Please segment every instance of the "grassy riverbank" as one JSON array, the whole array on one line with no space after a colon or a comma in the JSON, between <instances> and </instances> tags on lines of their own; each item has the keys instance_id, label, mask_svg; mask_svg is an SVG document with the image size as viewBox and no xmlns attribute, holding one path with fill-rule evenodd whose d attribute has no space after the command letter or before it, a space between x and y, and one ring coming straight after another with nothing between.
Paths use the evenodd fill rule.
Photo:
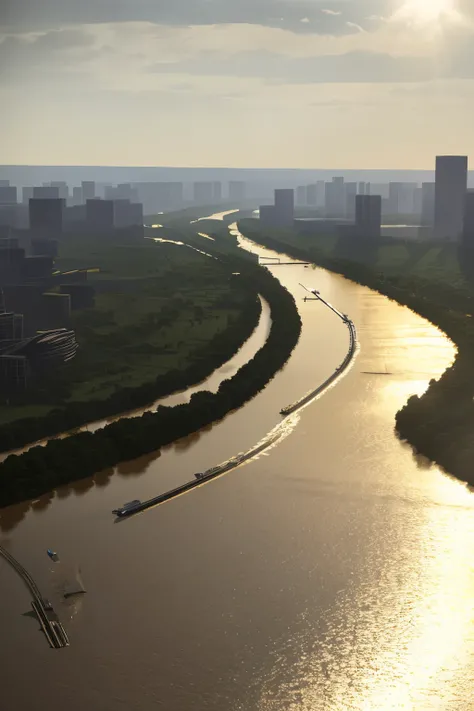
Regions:
<instances>
[{"instance_id":1,"label":"grassy riverbank","mask_svg":"<svg viewBox=\"0 0 474 711\"><path fill-rule=\"evenodd\" d=\"M285 251L294 257L308 259L314 263L368 286L410 308L441 328L458 346L458 355L453 366L446 371L439 381L431 381L427 392L421 397L413 396L395 418L398 435L408 441L416 450L460 479L474 485L474 328L474 255L455 245L402 242L387 238L376 241L298 233L293 230L274 230L262 229L257 220L243 220L238 224L243 234L258 243L279 251Z\"/></svg>"},{"instance_id":2,"label":"grassy riverbank","mask_svg":"<svg viewBox=\"0 0 474 711\"><path fill-rule=\"evenodd\" d=\"M269 337L257 354L230 379L223 382L216 394L205 391L194 394L188 404L171 407L160 406L155 413L147 413L140 417L119 420L94 433L84 432L62 439L51 440L45 447L35 447L20 456L11 455L0 466L0 507L29 498L34 498L56 487L91 475L101 470L154 451L219 419L256 395L286 362L297 342L301 331L301 321L292 296L266 269L250 263L245 258L228 256L223 262L243 290L261 294L270 304L272 321Z\"/></svg>"},{"instance_id":3,"label":"grassy riverbank","mask_svg":"<svg viewBox=\"0 0 474 711\"><path fill-rule=\"evenodd\" d=\"M261 310L256 291L233 278L230 270L223 263L184 247L147 240L132 244L112 242L102 243L74 239L63 243L55 266L62 271L87 266L97 268L97 272L89 274L89 281L96 291L95 307L72 312L72 323L80 348L75 360L20 396L0 406L0 450L4 451L102 418L145 405L176 390L184 389L208 376L234 354L255 328Z\"/></svg>"}]
</instances>

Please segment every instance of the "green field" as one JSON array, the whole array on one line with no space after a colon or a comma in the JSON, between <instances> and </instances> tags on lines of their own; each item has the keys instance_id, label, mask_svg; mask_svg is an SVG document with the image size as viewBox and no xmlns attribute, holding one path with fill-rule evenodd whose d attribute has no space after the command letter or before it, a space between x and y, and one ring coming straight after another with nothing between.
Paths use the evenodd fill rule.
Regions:
<instances>
[{"instance_id":1,"label":"green field","mask_svg":"<svg viewBox=\"0 0 474 711\"><path fill-rule=\"evenodd\" d=\"M32 387L19 403L0 406L0 423L46 414L53 408L75 402L105 399L120 388L140 386L173 369L184 369L198 359L204 346L228 327L241 311L249 296L231 280L228 270L220 263L186 247L146 240L133 244L82 240L75 238L61 244L55 267L61 271L89 267L98 270L88 274L88 282L96 288L95 308L72 312L72 323L80 348L74 361L54 374L54 379Z\"/></svg>"}]
</instances>

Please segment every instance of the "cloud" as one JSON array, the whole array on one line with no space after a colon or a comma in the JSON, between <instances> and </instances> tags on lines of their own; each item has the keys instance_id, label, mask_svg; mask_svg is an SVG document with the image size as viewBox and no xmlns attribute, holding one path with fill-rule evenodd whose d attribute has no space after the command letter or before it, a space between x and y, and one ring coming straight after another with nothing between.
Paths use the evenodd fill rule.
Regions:
<instances>
[{"instance_id":1,"label":"cloud","mask_svg":"<svg viewBox=\"0 0 474 711\"><path fill-rule=\"evenodd\" d=\"M430 60L422 57L395 57L387 54L360 51L311 57L288 57L272 52L253 51L237 53L224 57L221 53L203 52L191 60L159 63L149 66L148 71L153 73L207 76L249 77L260 78L268 82L295 84L312 83L370 83L417 82L431 79L434 75L434 69Z\"/></svg>"},{"instance_id":2,"label":"cloud","mask_svg":"<svg viewBox=\"0 0 474 711\"><path fill-rule=\"evenodd\" d=\"M33 70L46 61L51 61L57 70L59 54L61 58L61 65L75 63L84 50L88 56L95 43L94 37L85 30L75 29L65 29L63 30L54 30L34 35L25 35L21 36L7 35L0 42L0 78L11 74L12 69L16 70L29 67Z\"/></svg>"},{"instance_id":3,"label":"cloud","mask_svg":"<svg viewBox=\"0 0 474 711\"><path fill-rule=\"evenodd\" d=\"M389 7L393 0L359 0L355 3L344 0L334 0L331 8L327 8L328 0L3 0L0 4L0 25L12 28L48 28L65 25L140 21L179 26L229 24L252 24L289 29L295 32L310 32L319 34L344 35L354 30L340 18L363 26L369 16L380 12L380 6ZM308 18L310 23L302 23L300 18Z\"/></svg>"}]
</instances>

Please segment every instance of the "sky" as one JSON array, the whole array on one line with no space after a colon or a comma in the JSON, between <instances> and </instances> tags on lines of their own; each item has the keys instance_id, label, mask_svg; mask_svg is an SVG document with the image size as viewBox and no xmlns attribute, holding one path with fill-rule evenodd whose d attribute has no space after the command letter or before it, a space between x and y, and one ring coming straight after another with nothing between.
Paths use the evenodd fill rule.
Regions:
<instances>
[{"instance_id":1,"label":"sky","mask_svg":"<svg viewBox=\"0 0 474 711\"><path fill-rule=\"evenodd\" d=\"M0 0L0 164L60 165L213 166L269 168L432 169L435 154L474 154L474 0Z\"/></svg>"}]
</instances>

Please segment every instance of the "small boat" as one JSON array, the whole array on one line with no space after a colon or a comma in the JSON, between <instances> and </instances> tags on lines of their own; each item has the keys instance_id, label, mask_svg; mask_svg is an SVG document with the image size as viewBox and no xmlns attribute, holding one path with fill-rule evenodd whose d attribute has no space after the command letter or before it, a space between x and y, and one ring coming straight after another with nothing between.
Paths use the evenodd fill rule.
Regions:
<instances>
[{"instance_id":1,"label":"small boat","mask_svg":"<svg viewBox=\"0 0 474 711\"><path fill-rule=\"evenodd\" d=\"M50 558L52 560L55 562L57 562L59 561L59 557L57 553L57 552L52 551L51 549L47 549L47 554Z\"/></svg>"},{"instance_id":2,"label":"small boat","mask_svg":"<svg viewBox=\"0 0 474 711\"><path fill-rule=\"evenodd\" d=\"M134 511L137 507L141 505L140 500L134 500L125 504L121 508L115 509L112 512L114 515L121 516L125 515Z\"/></svg>"}]
</instances>

